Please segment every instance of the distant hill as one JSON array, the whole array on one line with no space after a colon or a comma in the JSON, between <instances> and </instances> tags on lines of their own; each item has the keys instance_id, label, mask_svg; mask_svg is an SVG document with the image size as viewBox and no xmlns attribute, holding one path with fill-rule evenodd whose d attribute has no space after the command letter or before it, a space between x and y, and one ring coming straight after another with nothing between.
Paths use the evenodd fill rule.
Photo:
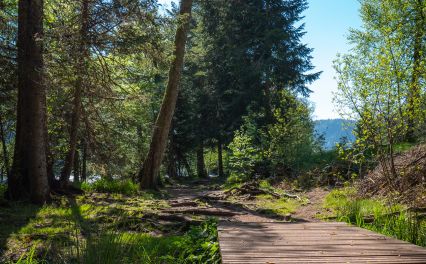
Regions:
<instances>
[{"instance_id":1,"label":"distant hill","mask_svg":"<svg viewBox=\"0 0 426 264\"><path fill-rule=\"evenodd\" d=\"M331 149L335 147L336 143L340 142L341 138L345 137L351 142L355 142L355 137L353 133L355 126L355 122L353 121L341 119L329 119L325 120L315 120L315 131L318 136L324 135L325 139L324 148L327 149Z\"/></svg>"}]
</instances>

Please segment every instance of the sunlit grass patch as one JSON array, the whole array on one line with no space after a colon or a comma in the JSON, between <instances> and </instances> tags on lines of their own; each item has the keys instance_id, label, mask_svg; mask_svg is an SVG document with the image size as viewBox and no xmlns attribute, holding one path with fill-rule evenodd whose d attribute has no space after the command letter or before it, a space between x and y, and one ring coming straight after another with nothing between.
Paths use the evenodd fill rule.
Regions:
<instances>
[{"instance_id":1,"label":"sunlit grass patch","mask_svg":"<svg viewBox=\"0 0 426 264\"><path fill-rule=\"evenodd\" d=\"M53 203L41 207L24 203L14 203L0 212L0 248L5 258L0 260L1 263L26 263L30 264L47 263L141 263L219 263L216 224L211 221L205 223L186 232L175 224L169 226L145 220L144 215L155 213L168 205L166 200L158 198L154 195L146 196L129 196L117 193L88 193L75 197L53 197ZM177 234L172 236L159 234Z\"/></svg>"},{"instance_id":2,"label":"sunlit grass patch","mask_svg":"<svg viewBox=\"0 0 426 264\"><path fill-rule=\"evenodd\" d=\"M425 219L420 217L415 213L409 211L405 206L398 204L391 204L386 201L377 199L362 199L355 196L355 190L352 188L335 189L327 196L324 203L324 207L333 210L335 217L340 221L344 221L374 231L422 246L426 246L426 223Z\"/></svg>"},{"instance_id":3,"label":"sunlit grass patch","mask_svg":"<svg viewBox=\"0 0 426 264\"><path fill-rule=\"evenodd\" d=\"M138 184L135 183L130 180L114 180L104 179L100 179L92 183L83 182L81 185L81 188L86 191L98 192L109 193L118 193L128 195L135 195L139 193L139 188Z\"/></svg>"},{"instance_id":4,"label":"sunlit grass patch","mask_svg":"<svg viewBox=\"0 0 426 264\"><path fill-rule=\"evenodd\" d=\"M257 211L262 212L267 214L269 213L283 216L289 214L294 213L301 204L301 202L295 199L282 198L278 199L277 199L270 195L259 195L257 196L256 197L256 201Z\"/></svg>"},{"instance_id":5,"label":"sunlit grass patch","mask_svg":"<svg viewBox=\"0 0 426 264\"><path fill-rule=\"evenodd\" d=\"M89 237L85 241L75 237L76 243L67 246L62 253L62 257L57 259L53 260L47 256L42 257L37 251L37 245L43 241L36 241L34 245L14 263L21 264L62 263L109 264L121 263L126 264L138 263L155 264L205 263L220 264L220 256L217 235L217 226L215 221L210 220L205 222L201 225L192 227L188 232L180 236L154 236L144 233L140 233L118 232L118 231L95 234Z\"/></svg>"}]
</instances>

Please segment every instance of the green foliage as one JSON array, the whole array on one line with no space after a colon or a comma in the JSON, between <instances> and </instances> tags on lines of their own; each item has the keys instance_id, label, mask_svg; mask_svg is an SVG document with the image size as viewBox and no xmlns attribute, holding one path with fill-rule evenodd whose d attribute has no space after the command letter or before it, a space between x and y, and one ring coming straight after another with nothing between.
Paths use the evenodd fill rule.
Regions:
<instances>
[{"instance_id":1,"label":"green foliage","mask_svg":"<svg viewBox=\"0 0 426 264\"><path fill-rule=\"evenodd\" d=\"M127 264L136 263L158 264L163 263L183 263L197 263L201 264L206 263L220 263L219 247L217 237L216 223L212 220L203 223L199 226L192 227L187 233L182 236L176 236L156 237L146 234L139 234L125 233L102 235L100 238L93 241L88 241L83 253L83 263L91 264L102 263L123 263Z\"/></svg>"},{"instance_id":2,"label":"green foliage","mask_svg":"<svg viewBox=\"0 0 426 264\"><path fill-rule=\"evenodd\" d=\"M335 189L327 195L323 207L331 209L335 212L337 219L380 233L413 243L422 246L426 246L426 223L425 219L419 218L416 213L411 212L405 209L405 207L397 204L393 205L389 205L383 201L375 199L361 199L356 197L354 188Z\"/></svg>"},{"instance_id":3,"label":"green foliage","mask_svg":"<svg viewBox=\"0 0 426 264\"><path fill-rule=\"evenodd\" d=\"M233 140L228 147L231 152L229 160L231 174L228 180L230 182L243 182L254 177L257 169L265 163L266 149L261 149L267 147L266 144L262 144L266 136L259 130L257 128L252 116L248 116L244 118L244 123L240 129L235 132Z\"/></svg>"},{"instance_id":4,"label":"green foliage","mask_svg":"<svg viewBox=\"0 0 426 264\"><path fill-rule=\"evenodd\" d=\"M305 101L300 100L295 96L289 93L283 92L279 94L281 105L275 109L274 114L276 121L268 127L268 134L270 139L269 150L269 157L273 166L276 170L280 168L288 168L294 172L299 172L308 169L312 165L315 152L321 150L321 146L318 146L313 135L313 123L311 117L312 110Z\"/></svg>"},{"instance_id":5,"label":"green foliage","mask_svg":"<svg viewBox=\"0 0 426 264\"><path fill-rule=\"evenodd\" d=\"M425 2L412 0L406 1L391 0L387 1L373 0L369 1L361 1L361 7L360 12L363 23L362 29L350 31L348 40L354 45L349 54L339 55L334 64L337 73L338 89L335 100L342 114L348 119L357 121L356 134L357 139L347 156L360 166L369 167L379 161L386 175L391 180L397 176L393 158L398 151L396 146L407 141L413 142L425 132L421 127L425 120L424 115L425 110L421 104L425 95L424 90L420 88L425 78L420 73L425 71L424 56L425 52L424 37L426 33L424 14Z\"/></svg>"},{"instance_id":6,"label":"green foliage","mask_svg":"<svg viewBox=\"0 0 426 264\"><path fill-rule=\"evenodd\" d=\"M186 236L190 243L183 243L178 245L181 249L179 258L177 263L196 263L201 264L205 263L220 264L221 260L219 245L218 241L217 224L215 220L211 219L199 226L193 227L186 235Z\"/></svg>"},{"instance_id":7,"label":"green foliage","mask_svg":"<svg viewBox=\"0 0 426 264\"><path fill-rule=\"evenodd\" d=\"M35 257L36 251L36 245L34 245L27 254L23 254L20 258L15 264L48 264L48 262L44 260L37 260L36 255Z\"/></svg>"},{"instance_id":8,"label":"green foliage","mask_svg":"<svg viewBox=\"0 0 426 264\"><path fill-rule=\"evenodd\" d=\"M102 178L92 183L84 182L81 184L81 188L86 191L106 193L116 193L128 195L134 195L138 194L139 188L138 184L137 184L130 180L115 180Z\"/></svg>"},{"instance_id":9,"label":"green foliage","mask_svg":"<svg viewBox=\"0 0 426 264\"><path fill-rule=\"evenodd\" d=\"M0 183L0 199L3 198L7 189L7 185L5 184Z\"/></svg>"},{"instance_id":10,"label":"green foliage","mask_svg":"<svg viewBox=\"0 0 426 264\"><path fill-rule=\"evenodd\" d=\"M396 144L394 148L395 149L395 153L398 154L405 152L406 152L416 145L415 143L406 142L402 142L397 144Z\"/></svg>"},{"instance_id":11,"label":"green foliage","mask_svg":"<svg viewBox=\"0 0 426 264\"><path fill-rule=\"evenodd\" d=\"M294 176L315 166L321 163L323 153L321 149L321 143L316 140L313 133L313 123L311 117L311 110L306 102L300 99L295 95L289 92L282 91L278 93L279 105L274 108L274 121L268 124L261 123L265 117L261 114L250 112L248 116L244 117L244 122L240 129L235 133L234 138L229 147L231 151L230 160L231 175L229 181L236 182L251 179L255 176L269 176L273 175L284 176Z\"/></svg>"},{"instance_id":12,"label":"green foliage","mask_svg":"<svg viewBox=\"0 0 426 264\"><path fill-rule=\"evenodd\" d=\"M217 225L214 220L210 220L203 223L199 226L193 226L188 232L181 236L168 236L156 237L148 234L134 233L117 233L103 234L98 237L93 237L88 239L79 251L72 251L68 258L76 260L78 263L93 264L101 263L110 264L120 263L129 264L143 263L152 264L190 264L188 263L201 264L208 263L217 264L221 263L219 247L217 236ZM38 264L51 263L47 260L41 260L35 256L36 252L36 246L33 246L29 252L22 255L16 264Z\"/></svg>"},{"instance_id":13,"label":"green foliage","mask_svg":"<svg viewBox=\"0 0 426 264\"><path fill-rule=\"evenodd\" d=\"M301 202L295 199L284 198L278 199L275 198L270 195L258 195L256 198L256 203L257 211L261 213L268 214L274 216L278 215L280 216L284 216L290 213L294 213L301 204Z\"/></svg>"},{"instance_id":14,"label":"green foliage","mask_svg":"<svg viewBox=\"0 0 426 264\"><path fill-rule=\"evenodd\" d=\"M170 231L167 226L161 227L141 218L146 214L156 212L158 208L167 206L165 200L158 200L153 197L143 198L136 196L129 197L121 195L93 193L73 198L54 197L52 204L41 207L24 203L11 203L9 207L2 209L0 221L0 248L15 257L14 252L19 252L19 261L9 262L10 258L0 259L0 262L25 264L72 263L183 263L220 263L219 247L217 237L217 222L212 219L191 227L188 231L177 233L175 224ZM152 230L171 232L174 235L151 235Z\"/></svg>"}]
</instances>

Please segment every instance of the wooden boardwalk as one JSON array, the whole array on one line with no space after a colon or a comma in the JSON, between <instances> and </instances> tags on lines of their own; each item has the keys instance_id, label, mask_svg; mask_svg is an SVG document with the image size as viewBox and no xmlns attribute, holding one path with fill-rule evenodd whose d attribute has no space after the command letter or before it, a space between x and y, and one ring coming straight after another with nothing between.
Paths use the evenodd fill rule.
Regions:
<instances>
[{"instance_id":1,"label":"wooden boardwalk","mask_svg":"<svg viewBox=\"0 0 426 264\"><path fill-rule=\"evenodd\" d=\"M426 263L426 248L420 247L356 227L350 226L344 223L254 223L220 222L219 227L219 240L223 264L236 263L246 264L257 263L360 263Z\"/></svg>"}]
</instances>

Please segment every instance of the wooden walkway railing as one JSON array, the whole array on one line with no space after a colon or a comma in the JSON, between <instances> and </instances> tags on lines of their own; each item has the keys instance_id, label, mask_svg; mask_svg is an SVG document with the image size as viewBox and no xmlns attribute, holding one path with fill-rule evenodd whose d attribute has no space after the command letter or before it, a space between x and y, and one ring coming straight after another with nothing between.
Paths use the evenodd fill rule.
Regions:
<instances>
[{"instance_id":1,"label":"wooden walkway railing","mask_svg":"<svg viewBox=\"0 0 426 264\"><path fill-rule=\"evenodd\" d=\"M426 248L417 246L356 227L350 226L344 223L332 223L328 222L318 223L254 223L220 222L219 227L219 240L223 264L236 263L246 264L257 263L343 263L426 263Z\"/></svg>"}]
</instances>

